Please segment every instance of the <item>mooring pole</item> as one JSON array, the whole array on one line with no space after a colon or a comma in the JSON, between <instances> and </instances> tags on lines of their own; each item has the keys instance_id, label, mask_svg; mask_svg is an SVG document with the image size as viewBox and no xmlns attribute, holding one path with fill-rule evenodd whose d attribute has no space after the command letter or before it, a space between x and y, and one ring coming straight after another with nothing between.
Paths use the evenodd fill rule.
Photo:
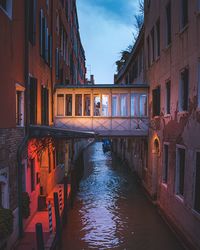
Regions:
<instances>
[{"instance_id":1,"label":"mooring pole","mask_svg":"<svg viewBox=\"0 0 200 250\"><path fill-rule=\"evenodd\" d=\"M58 245L58 247L61 247L62 236L61 233L62 235L61 224L60 217L59 208L58 193L56 192L54 192L54 202L55 212L56 228L56 241Z\"/></svg>"},{"instance_id":2,"label":"mooring pole","mask_svg":"<svg viewBox=\"0 0 200 250\"><path fill-rule=\"evenodd\" d=\"M66 175L64 178L64 205L63 220L65 225L67 222L67 210L68 200L67 202L68 196L68 178Z\"/></svg>"},{"instance_id":3,"label":"mooring pole","mask_svg":"<svg viewBox=\"0 0 200 250\"><path fill-rule=\"evenodd\" d=\"M43 230L42 225L41 223L37 223L36 226L36 238L37 246L37 250L44 250L44 245L43 234Z\"/></svg>"}]
</instances>

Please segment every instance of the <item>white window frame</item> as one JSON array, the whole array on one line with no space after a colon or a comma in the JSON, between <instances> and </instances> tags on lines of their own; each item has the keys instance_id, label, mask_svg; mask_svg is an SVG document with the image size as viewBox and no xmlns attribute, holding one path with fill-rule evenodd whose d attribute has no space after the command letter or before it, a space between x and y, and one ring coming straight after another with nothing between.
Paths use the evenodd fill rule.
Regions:
<instances>
[{"instance_id":1,"label":"white window frame","mask_svg":"<svg viewBox=\"0 0 200 250\"><path fill-rule=\"evenodd\" d=\"M184 198L184 192L182 196L182 194L180 194L180 192L179 188L180 190L179 183L180 185L179 181L181 180L179 180L180 174L180 166L179 164L180 160L178 158L178 150L180 149L184 149L185 151L185 164L184 168L185 166L184 173L184 190L185 188L185 178L186 162L186 147L182 145L178 145L180 144L176 145L176 164L175 179L175 195L181 199L183 202Z\"/></svg>"}]
</instances>

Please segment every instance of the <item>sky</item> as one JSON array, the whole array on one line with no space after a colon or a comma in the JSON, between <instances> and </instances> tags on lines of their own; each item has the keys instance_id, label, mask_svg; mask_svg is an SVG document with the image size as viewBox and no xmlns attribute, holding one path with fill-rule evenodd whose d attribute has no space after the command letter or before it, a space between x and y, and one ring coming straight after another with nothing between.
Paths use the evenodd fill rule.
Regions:
<instances>
[{"instance_id":1,"label":"sky","mask_svg":"<svg viewBox=\"0 0 200 250\"><path fill-rule=\"evenodd\" d=\"M109 84L113 83L114 74L116 70L115 62L120 58L120 51L126 49L129 45L133 43L134 21L134 16L138 11L138 0L77 0L77 5L79 24L81 39L86 55L86 63L88 74L94 74L96 84Z\"/></svg>"}]
</instances>

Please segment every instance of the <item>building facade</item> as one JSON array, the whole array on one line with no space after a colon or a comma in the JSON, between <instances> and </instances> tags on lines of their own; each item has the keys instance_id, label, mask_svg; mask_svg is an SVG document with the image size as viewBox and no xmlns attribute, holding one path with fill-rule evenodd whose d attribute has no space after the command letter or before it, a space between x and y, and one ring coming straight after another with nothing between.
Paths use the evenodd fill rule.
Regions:
<instances>
[{"instance_id":1,"label":"building facade","mask_svg":"<svg viewBox=\"0 0 200 250\"><path fill-rule=\"evenodd\" d=\"M77 141L73 144L71 139L58 139L41 132L40 128L52 128L54 123L53 97L55 84L68 85L66 84L77 85L84 84L86 71L84 50L80 38L78 20L75 0L38 0L19 1L11 0L2 0L0 4L0 22L1 26L0 47L0 73L1 77L0 82L0 176L0 207L12 209L14 217L14 231L10 237L3 241L9 250L35 213L42 205L42 199L47 197L57 184L60 183L69 168L69 162L75 158L72 151L85 143ZM28 194L30 201L30 216L24 220L20 206L24 193Z\"/></svg>"},{"instance_id":2,"label":"building facade","mask_svg":"<svg viewBox=\"0 0 200 250\"><path fill-rule=\"evenodd\" d=\"M115 83L134 84L131 77L134 72L138 72L138 65L133 64L138 53L136 49L141 39L141 32L144 32L142 37L144 49L144 76L145 81L149 86L148 113L149 117L149 132L148 141L146 141L145 150L148 151L148 156L140 157L145 159L148 158L145 170L143 174L139 174L144 186L149 194L185 244L191 249L199 249L200 245L200 179L199 152L200 148L199 137L200 125L199 121L200 87L200 63L199 59L200 53L199 45L200 33L200 2L196 1L180 0L180 1L161 0L150 1L144 0L144 25L136 42L133 50L128 59L119 72L115 77ZM129 160L135 149L130 149L128 142L122 140L125 146L125 153L120 146L118 152L124 160L128 160L129 164L133 169L134 162Z\"/></svg>"},{"instance_id":3,"label":"building facade","mask_svg":"<svg viewBox=\"0 0 200 250\"><path fill-rule=\"evenodd\" d=\"M200 53L199 42L200 30L199 1L190 1L186 0L174 1L157 1L145 1L145 41L147 80L150 86L149 109L151 120L149 134L149 162L148 169L149 173L146 185L147 189L156 200L160 208L178 232L186 238L193 248L199 249L200 245L200 174L199 166L200 132L199 114L200 86L200 66L199 59Z\"/></svg>"}]
</instances>

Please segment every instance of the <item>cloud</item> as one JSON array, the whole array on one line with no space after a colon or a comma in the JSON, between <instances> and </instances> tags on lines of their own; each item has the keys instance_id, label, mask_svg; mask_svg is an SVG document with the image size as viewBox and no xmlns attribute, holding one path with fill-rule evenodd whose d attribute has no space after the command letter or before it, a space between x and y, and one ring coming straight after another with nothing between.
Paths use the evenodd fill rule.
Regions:
<instances>
[{"instance_id":1,"label":"cloud","mask_svg":"<svg viewBox=\"0 0 200 250\"><path fill-rule=\"evenodd\" d=\"M115 65L115 61L120 57L120 51L127 48L129 44L133 43L133 35L132 35L134 27L133 22L128 16L134 16L134 10L136 7L131 0L82 0L78 0L77 5L81 38L86 54L86 64L91 66L91 73L95 75L96 83L113 83L113 76L116 69ZM117 1L118 5L116 5L116 1Z\"/></svg>"}]
</instances>

